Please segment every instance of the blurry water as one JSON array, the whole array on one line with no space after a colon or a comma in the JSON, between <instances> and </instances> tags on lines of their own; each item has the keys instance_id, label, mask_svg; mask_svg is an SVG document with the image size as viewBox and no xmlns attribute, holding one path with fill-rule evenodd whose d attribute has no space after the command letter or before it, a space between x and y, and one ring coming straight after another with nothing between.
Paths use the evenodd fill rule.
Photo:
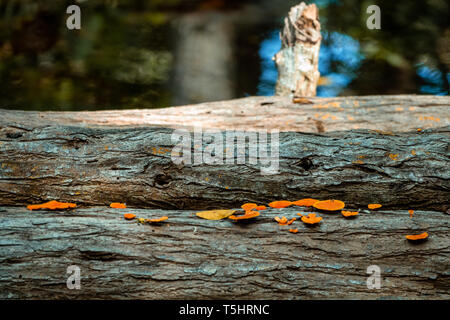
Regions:
<instances>
[{"instance_id":1,"label":"blurry water","mask_svg":"<svg viewBox=\"0 0 450 320\"><path fill-rule=\"evenodd\" d=\"M139 5L126 1L121 6L111 5L98 1L82 2L82 31L68 31L65 27L65 9L63 1L33 4L26 2L0 2L0 108L47 110L88 110L122 108L153 108L241 97L251 95L273 95L278 72L272 59L280 47L279 32L285 15L295 0L228 1L190 0L189 4L174 0L172 4L161 5L160 1L150 1ZM319 6L323 40L320 51L319 68L321 75L317 96L384 94L448 94L450 77L450 31L446 14L447 2L440 0L425 5L403 0L398 2L378 1L383 8L391 8L383 11L382 30L369 31L365 26L365 14L363 4L355 0L315 1ZM409 20L410 12L420 15L411 26Z\"/></svg>"}]
</instances>

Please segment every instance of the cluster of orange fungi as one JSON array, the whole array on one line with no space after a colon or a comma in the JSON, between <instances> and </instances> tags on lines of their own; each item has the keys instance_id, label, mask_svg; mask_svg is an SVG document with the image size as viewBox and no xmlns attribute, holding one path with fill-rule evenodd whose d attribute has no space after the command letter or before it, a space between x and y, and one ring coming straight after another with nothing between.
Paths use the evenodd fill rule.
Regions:
<instances>
[{"instance_id":1,"label":"cluster of orange fungi","mask_svg":"<svg viewBox=\"0 0 450 320\"><path fill-rule=\"evenodd\" d=\"M342 216L346 218L355 218L359 213L359 211L354 211L342 210L346 207L343 201L332 199L322 201L311 198L306 198L295 201L280 200L269 203L269 207L279 209L285 208L291 206L295 206L312 207L322 212L330 212L341 211ZM263 206L259 206L255 203L245 203L240 207L245 210L245 214L240 216L230 216L229 218L234 220L247 219L255 217L259 215L255 210L262 210L260 207L267 208ZM309 225L314 225L319 223L324 218L316 216L315 212L307 215L296 213L301 217L301 221ZM295 217L289 220L285 216L279 217L277 216L273 219L280 225L291 225L296 219ZM413 241L426 239L428 236L427 232L419 235L408 235L406 239ZM382 207L382 205L374 203L368 205L369 210L375 210ZM289 232L294 233L298 233L299 230L290 228ZM412 218L414 211L412 210L408 210L410 217Z\"/></svg>"},{"instance_id":2,"label":"cluster of orange fungi","mask_svg":"<svg viewBox=\"0 0 450 320\"><path fill-rule=\"evenodd\" d=\"M263 205L258 205L255 203L246 203L241 206L245 213L242 215L230 215L228 218L234 221L240 221L254 218L260 215L259 211L266 210L267 208Z\"/></svg>"},{"instance_id":3,"label":"cluster of orange fungi","mask_svg":"<svg viewBox=\"0 0 450 320\"><path fill-rule=\"evenodd\" d=\"M342 215L346 218L354 217L358 215L360 211L349 211L343 210L346 204L342 201L333 199L320 201L312 198L307 198L294 201L280 200L269 203L270 207L278 209L294 206L311 207L323 212L334 212L340 210ZM260 215L259 211L266 210L266 206L253 203L245 203L240 207L244 210L244 214L238 215L230 215L228 218L235 221L245 220L254 218ZM60 202L54 200L42 204L28 205L26 209L33 210L63 210L76 208L77 204L73 203ZM123 219L130 220L136 219L140 223L158 223L167 220L167 216L152 219L136 218L136 214L126 213ZM317 217L315 213L311 213L307 215L296 213L301 217L301 221L309 225L314 225L319 223L323 217ZM412 241L418 241L428 239L428 233L425 232L417 235L406 235L406 239ZM297 218L288 219L284 216L280 218L278 216L273 219L280 225L291 225ZM122 203L111 203L110 208L122 209L126 209L126 204ZM369 210L374 210L382 207L382 204L368 204ZM408 210L410 218L413 218L414 210ZM298 229L288 229L292 233L298 233Z\"/></svg>"},{"instance_id":4,"label":"cluster of orange fungi","mask_svg":"<svg viewBox=\"0 0 450 320\"><path fill-rule=\"evenodd\" d=\"M253 211L249 210L250 211L246 211L245 214L241 215L230 215L228 218L232 220L237 221L245 220L254 218L260 215L261 214L257 211Z\"/></svg>"},{"instance_id":5,"label":"cluster of orange fungi","mask_svg":"<svg viewBox=\"0 0 450 320\"><path fill-rule=\"evenodd\" d=\"M310 213L310 214L302 216L301 219L305 224L308 224L313 225L319 223L322 219L322 217L317 217L316 214L312 213Z\"/></svg>"},{"instance_id":6,"label":"cluster of orange fungi","mask_svg":"<svg viewBox=\"0 0 450 320\"><path fill-rule=\"evenodd\" d=\"M284 216L281 218L279 218L278 216L274 218L275 220L276 221L277 221L279 225L291 225L296 219L297 218L293 218L289 220Z\"/></svg>"},{"instance_id":7,"label":"cluster of orange fungi","mask_svg":"<svg viewBox=\"0 0 450 320\"><path fill-rule=\"evenodd\" d=\"M149 223L158 223L166 220L169 218L166 216L162 216L164 217L150 219L142 218L136 218L136 215L131 213L128 213L124 214L124 219L127 220L132 220L137 219L137 222L142 224ZM120 209L124 209L126 208L126 204L124 203L118 203L114 202L116 203L111 203L110 206L111 208Z\"/></svg>"}]
</instances>

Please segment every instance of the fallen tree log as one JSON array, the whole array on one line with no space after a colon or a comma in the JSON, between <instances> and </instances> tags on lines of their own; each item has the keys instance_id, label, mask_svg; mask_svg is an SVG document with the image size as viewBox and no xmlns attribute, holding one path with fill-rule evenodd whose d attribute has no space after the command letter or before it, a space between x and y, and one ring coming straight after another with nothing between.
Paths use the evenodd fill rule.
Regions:
<instances>
[{"instance_id":1,"label":"fallen tree log","mask_svg":"<svg viewBox=\"0 0 450 320\"><path fill-rule=\"evenodd\" d=\"M173 136L174 130L166 128L114 128L49 125L35 125L15 134L2 130L0 145L0 202L5 205L21 205L56 199L87 205L101 205L119 201L135 207L184 208L211 208L235 206L247 201L267 203L279 199L295 200L305 197L323 199L336 198L356 207L366 207L368 203L380 203L389 208L426 208L446 211L448 207L450 173L448 169L450 132L449 128L433 129L418 132L390 133L367 130L353 130L320 134L285 132L266 137L261 132L252 136L247 132L231 132L239 138L228 143L230 132L218 132L213 141L220 142L212 151L205 136L199 141L187 131L181 131L185 136L181 139ZM216 163L208 164L206 159L215 152ZM184 164L179 162L181 154L189 156ZM184 150L180 140L188 145ZM258 149L247 148L247 139L249 145ZM263 153L265 147L269 154Z\"/></svg>"},{"instance_id":2,"label":"fallen tree log","mask_svg":"<svg viewBox=\"0 0 450 320\"><path fill-rule=\"evenodd\" d=\"M201 127L205 129L242 130L278 129L282 131L289 131L317 133L357 129L366 129L397 132L402 131L413 131L419 128L425 129L450 126L450 97L446 96L400 95L398 96L368 96L327 98L311 97L301 104L293 103L292 99L285 97L255 97L159 109L119 110L84 112L30 112L0 109L0 126L4 129L21 132L32 129L37 126L57 125L84 126L159 126L175 128L186 127Z\"/></svg>"},{"instance_id":3,"label":"fallen tree log","mask_svg":"<svg viewBox=\"0 0 450 320\"><path fill-rule=\"evenodd\" d=\"M301 208L272 209L264 211L250 224L238 224L225 220L213 221L197 218L192 211L150 210L136 209L116 210L105 207L96 207L65 212L30 212L24 208L0 207L0 299L255 299L403 299L450 299L449 217L441 212L416 211L411 220L407 211L382 211L359 214L355 219L347 220L339 214L321 214L323 221L315 227L307 227L297 219L292 226L279 226L273 219L277 214L295 218ZM167 222L156 225L141 225L122 219L123 212L131 212L142 218L169 215ZM80 290L69 290L66 285L68 277L67 268L72 265L80 267ZM369 289L366 284L368 276L367 268L374 265L380 267L381 289ZM408 242L404 235L420 233L426 230L430 235L428 241L418 244ZM300 230L296 235L288 232L290 227Z\"/></svg>"},{"instance_id":4,"label":"fallen tree log","mask_svg":"<svg viewBox=\"0 0 450 320\"><path fill-rule=\"evenodd\" d=\"M364 206L370 202L379 202L394 208L407 208L411 207L447 210L449 194L448 150L450 97L407 96L375 97L309 98L312 103L294 104L291 99L276 97L257 97L167 109L84 112L30 112L2 110L0 121L0 203L7 205L20 205L54 199L66 200L88 205L95 205L124 200L130 205L145 207L182 208L207 208L236 205L248 200L265 202L277 199L297 199L303 197L340 198L355 206ZM157 125L176 128L193 127L248 130L277 129L284 131L300 131L305 133L280 133L279 148L279 175L261 175L261 157L258 165L236 163L219 165L175 165L171 158L171 149L176 143L171 140L172 130L148 126ZM359 128L370 130L335 131Z\"/></svg>"}]
</instances>

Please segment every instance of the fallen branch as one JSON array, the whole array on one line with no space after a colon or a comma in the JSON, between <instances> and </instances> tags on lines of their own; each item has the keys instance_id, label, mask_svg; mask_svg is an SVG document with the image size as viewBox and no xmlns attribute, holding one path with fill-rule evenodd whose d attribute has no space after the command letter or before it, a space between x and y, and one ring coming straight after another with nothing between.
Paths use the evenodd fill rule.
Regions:
<instances>
[{"instance_id":1,"label":"fallen branch","mask_svg":"<svg viewBox=\"0 0 450 320\"><path fill-rule=\"evenodd\" d=\"M219 221L204 220L193 215L193 211L149 210L130 209L116 210L105 207L97 207L66 212L31 212L23 208L1 207L0 212L0 298L29 299L295 299L383 299L449 299L449 219L444 213L416 211L412 220L407 211L383 211L359 214L355 219L347 220L339 214L320 214L324 218L317 227L307 227L297 219L292 226L280 226L272 219L278 215L296 217L301 208L273 209L264 211L250 224L236 224L227 219ZM139 217L147 218L169 215L167 222L156 225L141 225L123 219L123 212L133 212ZM79 266L81 273L81 290L67 290L67 267L71 265ZM367 268L372 265L379 265L381 273L381 289L369 289L366 284L368 277ZM409 243L404 236L425 231L430 234L428 241L418 244ZM287 232L290 227L298 228L300 233L294 234Z\"/></svg>"},{"instance_id":2,"label":"fallen branch","mask_svg":"<svg viewBox=\"0 0 450 320\"><path fill-rule=\"evenodd\" d=\"M8 110L1 110L0 124L3 129L11 131L23 129L30 130L37 126L58 125L81 126L159 126L175 128L186 127L201 127L205 129L244 130L278 129L282 131L292 131L317 133L357 129L368 129L394 132L450 126L450 98L445 96L428 96L402 95L400 96L375 96L320 98L307 98L311 103L298 104L285 97L255 97L159 109L118 110L87 112L32 112Z\"/></svg>"},{"instance_id":3,"label":"fallen branch","mask_svg":"<svg viewBox=\"0 0 450 320\"><path fill-rule=\"evenodd\" d=\"M380 203L389 208L424 208L447 211L449 194L448 147L450 132L448 128L432 129L421 132L392 133L369 130L356 130L316 134L292 132L282 132L277 136L268 137L268 142L262 142L263 133L256 135L258 143L250 141L250 145L259 147L254 155L245 145L249 132L235 132L242 139L229 146L225 144L229 132L220 132L224 144L214 150L218 155L223 152L222 164L205 164L208 144L205 139L199 142L191 141L188 150L192 156L199 155L200 163L175 163L173 146L180 146L179 139L172 136L174 130L165 128L128 127L124 128L71 126L36 123L13 133L4 128L1 133L0 160L0 202L5 205L21 205L56 199L87 205L101 205L119 201L136 207L185 208L213 208L237 205L247 201L267 203L278 199L293 200L308 197L322 199L335 198L357 207L365 207L369 203ZM262 152L263 145L270 151L266 157ZM267 175L265 171L270 168L277 174Z\"/></svg>"}]
</instances>

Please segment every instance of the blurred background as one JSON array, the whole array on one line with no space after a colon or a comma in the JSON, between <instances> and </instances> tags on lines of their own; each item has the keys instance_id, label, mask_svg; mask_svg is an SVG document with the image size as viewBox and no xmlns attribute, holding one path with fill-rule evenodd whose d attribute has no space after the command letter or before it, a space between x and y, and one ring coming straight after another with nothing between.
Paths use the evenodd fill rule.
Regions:
<instances>
[{"instance_id":1,"label":"blurred background","mask_svg":"<svg viewBox=\"0 0 450 320\"><path fill-rule=\"evenodd\" d=\"M273 95L278 72L271 57L280 49L279 31L290 7L301 2L288 0L97 0L72 1L58 0L0 0L0 108L32 110L85 110L143 108L155 108L243 97L251 95ZM425 0L421 1L401 0L319 0L306 2L318 5L323 37L319 65L322 78L317 92L319 96L365 95L372 94L425 94L448 95L450 79L450 22L448 0ZM75 3L81 7L81 30L67 30L66 25L66 7ZM366 26L366 7L376 3L381 9L381 30L369 30Z\"/></svg>"}]
</instances>

